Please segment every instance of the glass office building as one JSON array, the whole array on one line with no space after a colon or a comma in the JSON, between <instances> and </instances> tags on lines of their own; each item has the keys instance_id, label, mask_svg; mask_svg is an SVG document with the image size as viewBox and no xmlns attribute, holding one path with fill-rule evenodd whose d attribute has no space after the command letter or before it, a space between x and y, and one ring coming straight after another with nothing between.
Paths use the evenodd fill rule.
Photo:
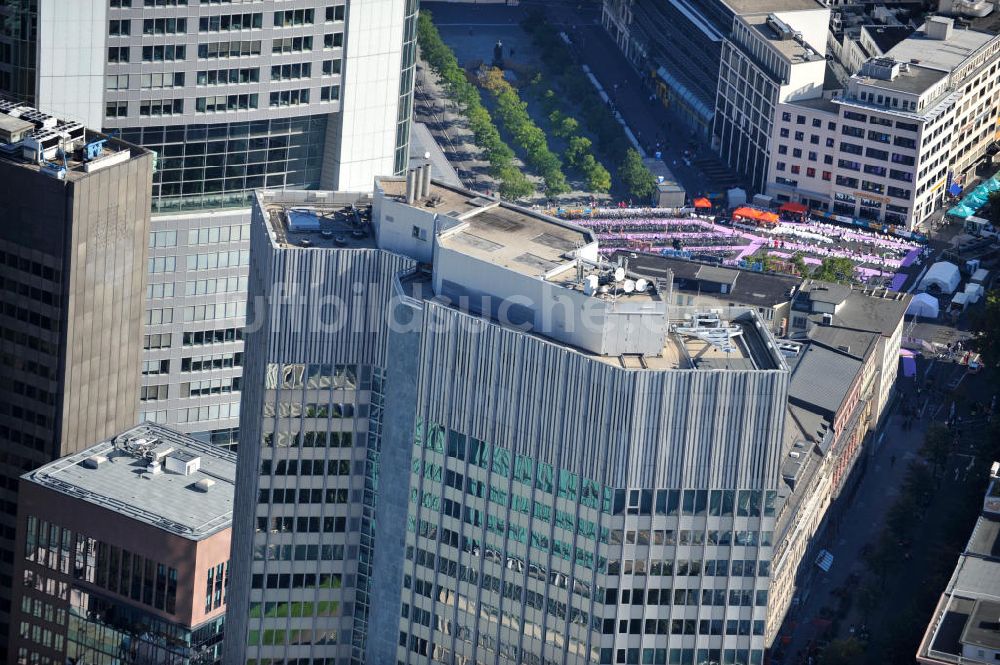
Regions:
<instances>
[{"instance_id":1,"label":"glass office building","mask_svg":"<svg viewBox=\"0 0 1000 665\"><path fill-rule=\"evenodd\" d=\"M308 193L260 193L251 219L251 316L262 324L247 334L234 536L234 572L226 647L227 662L576 663L762 663L789 369L754 311L732 308L713 315L668 306L667 283L633 282L631 293L606 294L583 276L591 273L613 279L614 266L599 263L594 235L577 227L412 174L377 181L371 224L352 222L351 201L333 192L311 200Z\"/></svg>"},{"instance_id":2,"label":"glass office building","mask_svg":"<svg viewBox=\"0 0 1000 665\"><path fill-rule=\"evenodd\" d=\"M171 425L208 441L231 446L238 442L239 386L242 340L235 337L245 323L248 238L231 230L247 227L253 190L272 189L370 191L375 176L402 172L407 164L415 62L417 0L335 0L218 2L214 0L18 0L0 6L6 29L0 36L0 92L148 147L156 156L152 190L152 224L142 390L136 397L143 418Z\"/></svg>"}]
</instances>

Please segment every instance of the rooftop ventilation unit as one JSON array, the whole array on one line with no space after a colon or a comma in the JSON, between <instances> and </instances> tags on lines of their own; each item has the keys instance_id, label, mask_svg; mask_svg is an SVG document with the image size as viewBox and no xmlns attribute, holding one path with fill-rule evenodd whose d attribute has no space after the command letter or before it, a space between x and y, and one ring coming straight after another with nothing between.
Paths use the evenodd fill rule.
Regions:
<instances>
[{"instance_id":1,"label":"rooftop ventilation unit","mask_svg":"<svg viewBox=\"0 0 1000 665\"><path fill-rule=\"evenodd\" d=\"M789 25L779 18L774 14L768 14L766 21L766 25L774 31L778 39L782 41L794 39L796 33Z\"/></svg>"},{"instance_id":2,"label":"rooftop ventilation unit","mask_svg":"<svg viewBox=\"0 0 1000 665\"><path fill-rule=\"evenodd\" d=\"M174 473L178 473L186 476L197 472L200 468L201 460L200 456L198 456L182 452L175 452L165 456L165 466L167 471Z\"/></svg>"},{"instance_id":3,"label":"rooftop ventilation unit","mask_svg":"<svg viewBox=\"0 0 1000 665\"><path fill-rule=\"evenodd\" d=\"M320 218L316 213L310 210L291 209L287 212L288 226L288 230L294 232L307 232L320 231Z\"/></svg>"},{"instance_id":4,"label":"rooftop ventilation unit","mask_svg":"<svg viewBox=\"0 0 1000 665\"><path fill-rule=\"evenodd\" d=\"M209 478L203 478L192 485L192 488L196 491L204 493L207 493L210 489L215 483L215 481Z\"/></svg>"},{"instance_id":5,"label":"rooftop ventilation unit","mask_svg":"<svg viewBox=\"0 0 1000 665\"><path fill-rule=\"evenodd\" d=\"M860 72L862 76L867 76L879 80L892 81L897 77L901 70L900 63L891 57L872 58L863 64Z\"/></svg>"},{"instance_id":6,"label":"rooftop ventilation unit","mask_svg":"<svg viewBox=\"0 0 1000 665\"><path fill-rule=\"evenodd\" d=\"M93 455L88 457L81 462L81 466L90 469L96 469L108 461L107 457L103 455Z\"/></svg>"},{"instance_id":7,"label":"rooftop ventilation unit","mask_svg":"<svg viewBox=\"0 0 1000 665\"><path fill-rule=\"evenodd\" d=\"M161 443L150 450L147 456L152 462L158 464L162 463L167 456L174 452L174 447L167 444Z\"/></svg>"}]
</instances>

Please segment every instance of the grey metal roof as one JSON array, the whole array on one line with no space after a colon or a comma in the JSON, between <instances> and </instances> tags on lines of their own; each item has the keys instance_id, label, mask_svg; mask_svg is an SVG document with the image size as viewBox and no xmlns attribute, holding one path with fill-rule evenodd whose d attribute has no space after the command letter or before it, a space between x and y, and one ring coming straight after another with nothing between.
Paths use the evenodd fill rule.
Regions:
<instances>
[{"instance_id":1,"label":"grey metal roof","mask_svg":"<svg viewBox=\"0 0 1000 665\"><path fill-rule=\"evenodd\" d=\"M862 29L866 31L869 35L882 54L886 53L904 39L913 33L914 29L908 26L902 25L884 25L874 24L872 25L865 25Z\"/></svg>"},{"instance_id":2,"label":"grey metal roof","mask_svg":"<svg viewBox=\"0 0 1000 665\"><path fill-rule=\"evenodd\" d=\"M22 482L33 483L193 540L200 540L231 526L236 466L235 454L158 425L145 423L108 440L50 463L22 476ZM154 440L164 451L168 448L183 461L200 457L200 469L188 475L164 470L154 474L147 471L148 460L127 451L124 444L129 438ZM212 481L206 492L194 486L200 481Z\"/></svg>"},{"instance_id":3,"label":"grey metal roof","mask_svg":"<svg viewBox=\"0 0 1000 665\"><path fill-rule=\"evenodd\" d=\"M860 360L845 353L827 348L819 344L809 344L798 356L791 375L789 387L789 398L791 402L810 410L814 408L831 415L839 409L855 379L861 371L863 364Z\"/></svg>"},{"instance_id":4,"label":"grey metal roof","mask_svg":"<svg viewBox=\"0 0 1000 665\"><path fill-rule=\"evenodd\" d=\"M967 547L967 551L971 554L995 558L1000 562L1000 519L994 519L985 515L979 518ZM1000 566L997 573L1000 574Z\"/></svg>"},{"instance_id":5,"label":"grey metal roof","mask_svg":"<svg viewBox=\"0 0 1000 665\"><path fill-rule=\"evenodd\" d=\"M1000 561L990 558L985 558L975 555L963 554L956 568L951 587L949 591L954 594L977 598L987 597L1000 598Z\"/></svg>"},{"instance_id":6,"label":"grey metal roof","mask_svg":"<svg viewBox=\"0 0 1000 665\"><path fill-rule=\"evenodd\" d=\"M888 338L893 334L903 317L912 296L883 289L871 290L855 290L845 285L808 280L801 285L801 293L808 293L811 300L837 305L832 324L858 330L876 331ZM809 317L817 322L822 321L822 315L818 313Z\"/></svg>"},{"instance_id":7,"label":"grey metal roof","mask_svg":"<svg viewBox=\"0 0 1000 665\"><path fill-rule=\"evenodd\" d=\"M842 352L861 360L867 357L877 344L879 337L879 333L836 326L813 326L808 333L808 338L825 346Z\"/></svg>"},{"instance_id":8,"label":"grey metal roof","mask_svg":"<svg viewBox=\"0 0 1000 665\"><path fill-rule=\"evenodd\" d=\"M722 284L732 285L736 282L739 275L739 271L734 269L709 265L701 265L696 273L696 277L701 280Z\"/></svg>"},{"instance_id":9,"label":"grey metal roof","mask_svg":"<svg viewBox=\"0 0 1000 665\"><path fill-rule=\"evenodd\" d=\"M685 293L696 293L700 290L688 282L700 280L731 284L731 288L723 297L738 304L773 308L789 301L791 292L801 283L801 279L786 275L758 272L718 266L676 258L645 254L619 251L614 254L628 260L630 270L651 278L663 278L672 273L675 291Z\"/></svg>"},{"instance_id":10,"label":"grey metal roof","mask_svg":"<svg viewBox=\"0 0 1000 665\"><path fill-rule=\"evenodd\" d=\"M947 40L934 39L927 36L925 25L891 49L888 54L903 62L914 59L925 65L950 71L958 66L994 39L996 35L976 30L964 29L956 26Z\"/></svg>"}]
</instances>

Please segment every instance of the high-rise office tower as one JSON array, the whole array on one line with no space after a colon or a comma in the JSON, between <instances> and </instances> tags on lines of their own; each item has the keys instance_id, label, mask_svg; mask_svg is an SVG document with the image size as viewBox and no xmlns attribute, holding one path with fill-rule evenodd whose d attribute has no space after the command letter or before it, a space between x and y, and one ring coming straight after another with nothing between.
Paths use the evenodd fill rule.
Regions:
<instances>
[{"instance_id":1,"label":"high-rise office tower","mask_svg":"<svg viewBox=\"0 0 1000 665\"><path fill-rule=\"evenodd\" d=\"M318 188L368 191L375 175L402 171L406 164L414 63L416 0L309 0L290 6L280 1L220 2L205 0L110 0L106 3L81 3L70 0L30 0L0 7L7 24L18 27L0 37L0 91L31 103L48 112L61 114L91 126L120 131L125 138L158 152L160 159L154 181L153 204L156 211L247 205L248 192L256 188Z\"/></svg>"},{"instance_id":2,"label":"high-rise office tower","mask_svg":"<svg viewBox=\"0 0 1000 665\"><path fill-rule=\"evenodd\" d=\"M145 423L22 476L15 566L17 571L13 627L7 662L13 665L143 663L210 665L220 660L224 624L236 455L158 426Z\"/></svg>"},{"instance_id":3,"label":"high-rise office tower","mask_svg":"<svg viewBox=\"0 0 1000 665\"><path fill-rule=\"evenodd\" d=\"M0 109L0 265L0 493L5 508L0 514L0 642L5 643L8 630L18 478L21 474L134 424L137 415L142 317L146 280L146 246L149 233L150 183L153 157L148 151L15 103L1 102Z\"/></svg>"},{"instance_id":4,"label":"high-rise office tower","mask_svg":"<svg viewBox=\"0 0 1000 665\"><path fill-rule=\"evenodd\" d=\"M762 662L789 371L764 323L748 308L702 310L671 305L668 280L651 283L618 266L600 262L596 237L585 229L430 180L428 173L377 180L370 228L334 193L323 199L261 192L251 225L250 325L238 468L228 662L333 658L335 662L473 663ZM320 573L307 588L294 585L306 573ZM319 550L299 556L297 545L317 543Z\"/></svg>"},{"instance_id":5,"label":"high-rise office tower","mask_svg":"<svg viewBox=\"0 0 1000 665\"><path fill-rule=\"evenodd\" d=\"M375 175L401 172L407 164L415 55L416 0L306 0L292 3L276 0L106 0L96 3L61 0L29 0L0 6L0 15L13 30L0 35L0 92L35 101L43 110L68 115L157 152L153 182L150 286L140 408L144 417L221 444L235 443L238 414L246 276L250 192L258 188L371 190Z\"/></svg>"}]
</instances>

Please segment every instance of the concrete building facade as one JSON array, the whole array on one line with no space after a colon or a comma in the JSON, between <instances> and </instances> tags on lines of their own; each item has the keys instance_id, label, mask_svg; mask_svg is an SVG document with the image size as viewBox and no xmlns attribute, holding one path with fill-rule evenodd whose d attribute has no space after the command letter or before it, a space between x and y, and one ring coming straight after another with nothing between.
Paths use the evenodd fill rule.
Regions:
<instances>
[{"instance_id":1,"label":"concrete building facade","mask_svg":"<svg viewBox=\"0 0 1000 665\"><path fill-rule=\"evenodd\" d=\"M746 178L755 191L761 191L765 185L771 151L770 140L777 106L790 100L821 98L826 65L825 54L830 10L815 3L799 3L795 10L753 13L736 16L730 36L724 41L718 84L714 132L721 157L732 169Z\"/></svg>"},{"instance_id":2,"label":"concrete building facade","mask_svg":"<svg viewBox=\"0 0 1000 665\"><path fill-rule=\"evenodd\" d=\"M0 38L10 58L0 58L0 92L105 131L118 130L125 139L158 152L159 161L153 184L153 206L158 213L183 209L246 206L255 188L369 189L375 175L402 171L406 165L415 55L416 0L308 1L292 7L273 1L232 4L118 0L100 8L64 0L37 0L2 7L5 18L19 30Z\"/></svg>"},{"instance_id":3,"label":"concrete building facade","mask_svg":"<svg viewBox=\"0 0 1000 665\"><path fill-rule=\"evenodd\" d=\"M228 583L235 455L153 424L144 424L34 470L22 477L18 522L14 616L7 662L17 665L75 663L101 665L119 662L212 664L220 661Z\"/></svg>"},{"instance_id":4,"label":"concrete building facade","mask_svg":"<svg viewBox=\"0 0 1000 665\"><path fill-rule=\"evenodd\" d=\"M0 640L6 640L11 599L18 478L25 472L134 424L139 383L140 354L150 202L149 193L153 156L146 150L13 102L0 102L0 181L5 184L0 206L4 221L0 233L0 376L0 494L4 506L0 521Z\"/></svg>"},{"instance_id":5,"label":"concrete building facade","mask_svg":"<svg viewBox=\"0 0 1000 665\"><path fill-rule=\"evenodd\" d=\"M849 81L845 90L830 99L794 101L779 105L771 138L775 153L768 170L767 193L782 201L790 200L849 218L877 220L913 229L942 205L950 183L966 183L997 136L1000 117L1000 36L955 27L951 18L933 16L923 27L890 49L885 57L868 60Z\"/></svg>"}]
</instances>

